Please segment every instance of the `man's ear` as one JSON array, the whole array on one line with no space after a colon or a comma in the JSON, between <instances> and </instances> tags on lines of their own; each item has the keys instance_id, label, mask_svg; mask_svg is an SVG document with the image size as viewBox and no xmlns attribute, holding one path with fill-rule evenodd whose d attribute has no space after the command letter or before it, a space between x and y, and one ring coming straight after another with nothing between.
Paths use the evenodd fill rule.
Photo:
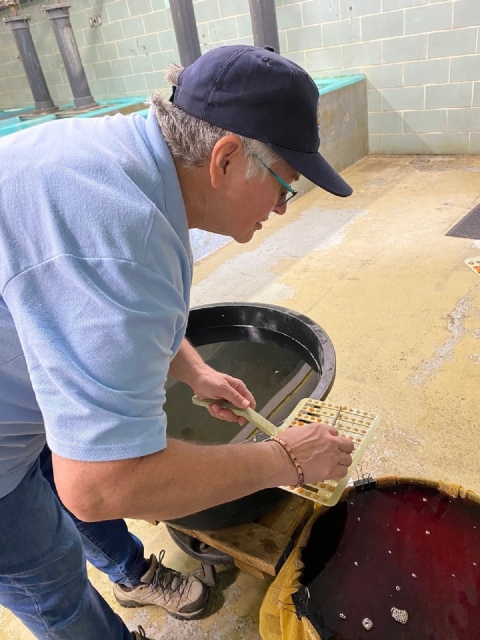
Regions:
<instances>
[{"instance_id":1,"label":"man's ear","mask_svg":"<svg viewBox=\"0 0 480 640\"><path fill-rule=\"evenodd\" d=\"M244 163L243 144L238 136L232 134L223 137L216 143L212 151L210 162L210 175L212 187L216 189L222 188L238 164Z\"/></svg>"}]
</instances>

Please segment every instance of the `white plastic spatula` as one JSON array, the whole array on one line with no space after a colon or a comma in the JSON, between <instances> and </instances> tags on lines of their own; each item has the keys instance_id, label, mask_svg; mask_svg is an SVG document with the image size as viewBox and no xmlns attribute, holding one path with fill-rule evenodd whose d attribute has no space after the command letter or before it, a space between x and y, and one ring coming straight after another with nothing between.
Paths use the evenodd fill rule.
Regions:
<instances>
[{"instance_id":1,"label":"white plastic spatula","mask_svg":"<svg viewBox=\"0 0 480 640\"><path fill-rule=\"evenodd\" d=\"M250 407L243 409L237 407L231 403L226 401L210 399L201 399L193 395L192 402L199 406L207 407L212 404L217 404L224 408L231 410L236 415L246 419L259 429L269 436L275 436L279 434L282 429L277 427Z\"/></svg>"}]
</instances>

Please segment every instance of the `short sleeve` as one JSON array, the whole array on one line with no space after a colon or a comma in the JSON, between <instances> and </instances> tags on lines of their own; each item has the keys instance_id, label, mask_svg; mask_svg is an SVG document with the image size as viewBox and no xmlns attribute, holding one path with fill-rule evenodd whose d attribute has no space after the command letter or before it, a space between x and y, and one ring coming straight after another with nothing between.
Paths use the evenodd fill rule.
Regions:
<instances>
[{"instance_id":1,"label":"short sleeve","mask_svg":"<svg viewBox=\"0 0 480 640\"><path fill-rule=\"evenodd\" d=\"M166 416L163 409L165 398L165 383L171 359L185 331L187 312L182 294L169 279L129 260L85 258L63 255L46 261L19 274L8 283L3 294L17 329L35 394L44 419L47 441L51 449L59 455L70 459L88 461L104 461L137 457L162 450L166 445Z\"/></svg>"}]
</instances>

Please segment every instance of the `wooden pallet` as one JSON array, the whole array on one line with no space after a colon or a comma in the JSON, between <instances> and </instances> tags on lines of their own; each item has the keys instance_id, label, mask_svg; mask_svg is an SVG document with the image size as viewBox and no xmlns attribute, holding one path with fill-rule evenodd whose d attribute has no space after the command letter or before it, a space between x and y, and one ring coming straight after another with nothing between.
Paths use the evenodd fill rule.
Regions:
<instances>
[{"instance_id":1,"label":"wooden pallet","mask_svg":"<svg viewBox=\"0 0 480 640\"><path fill-rule=\"evenodd\" d=\"M313 502L293 494L286 494L285 499L266 513L256 522L213 531L203 531L191 530L176 526L174 528L233 557L236 566L246 572L261 578L269 576L276 576L289 554L296 539L313 511Z\"/></svg>"}]
</instances>

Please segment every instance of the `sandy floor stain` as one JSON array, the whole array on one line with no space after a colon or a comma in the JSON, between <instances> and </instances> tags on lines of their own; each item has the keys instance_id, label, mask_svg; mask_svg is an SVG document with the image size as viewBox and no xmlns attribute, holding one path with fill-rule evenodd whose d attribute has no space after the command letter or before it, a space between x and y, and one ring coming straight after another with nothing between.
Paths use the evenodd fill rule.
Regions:
<instances>
[{"instance_id":1,"label":"sandy floor stain","mask_svg":"<svg viewBox=\"0 0 480 640\"><path fill-rule=\"evenodd\" d=\"M453 358L455 348L467 331L465 327L465 319L468 312L473 312L477 314L478 310L472 306L472 296L465 296L460 299L452 312L448 316L447 328L451 335L447 338L443 344L435 349L435 355L431 358L422 362L418 367L418 371L409 378L414 385L424 385L428 377L434 375L435 371L440 368L445 361Z\"/></svg>"}]
</instances>

